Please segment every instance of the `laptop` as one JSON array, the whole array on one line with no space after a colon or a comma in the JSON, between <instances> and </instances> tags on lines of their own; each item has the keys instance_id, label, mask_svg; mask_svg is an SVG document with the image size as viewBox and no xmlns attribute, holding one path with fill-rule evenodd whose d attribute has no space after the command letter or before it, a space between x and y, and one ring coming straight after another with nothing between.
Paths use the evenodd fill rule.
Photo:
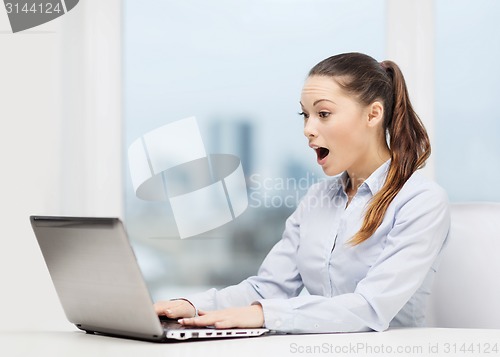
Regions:
<instances>
[{"instance_id":1,"label":"laptop","mask_svg":"<svg viewBox=\"0 0 500 357\"><path fill-rule=\"evenodd\" d=\"M68 320L78 328L89 333L160 342L199 339L260 336L270 331L264 328L234 329L223 329L190 327L179 325L177 321L159 317L155 313L152 300L126 233L123 223L117 218L63 217L49 216L31 216L30 221L57 293Z\"/></svg>"}]
</instances>

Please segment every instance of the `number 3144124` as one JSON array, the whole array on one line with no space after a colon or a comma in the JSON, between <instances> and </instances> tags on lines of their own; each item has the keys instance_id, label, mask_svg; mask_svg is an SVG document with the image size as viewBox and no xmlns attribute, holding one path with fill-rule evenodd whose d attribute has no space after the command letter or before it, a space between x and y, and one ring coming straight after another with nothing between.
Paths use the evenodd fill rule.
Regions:
<instances>
[{"instance_id":1,"label":"number 3144124","mask_svg":"<svg viewBox=\"0 0 500 357\"><path fill-rule=\"evenodd\" d=\"M60 13L64 11L61 7L60 3L54 4L46 2L48 3L41 3L35 4L35 3L28 5L27 3L21 4L23 3L4 3L8 14L13 13L17 14L22 13L28 14L29 13L46 13L44 14Z\"/></svg>"}]
</instances>

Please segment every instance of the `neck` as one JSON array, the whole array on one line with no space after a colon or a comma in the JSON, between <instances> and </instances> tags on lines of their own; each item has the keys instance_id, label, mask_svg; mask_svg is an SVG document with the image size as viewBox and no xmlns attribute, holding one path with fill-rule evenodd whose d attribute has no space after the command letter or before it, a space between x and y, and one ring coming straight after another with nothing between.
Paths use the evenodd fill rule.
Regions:
<instances>
[{"instance_id":1,"label":"neck","mask_svg":"<svg viewBox=\"0 0 500 357\"><path fill-rule=\"evenodd\" d=\"M385 150L378 152L373 157L368 157L361 162L353 166L346 171L349 177L347 188L348 193L353 195L356 193L359 186L378 168L391 157L389 149L385 147Z\"/></svg>"}]
</instances>

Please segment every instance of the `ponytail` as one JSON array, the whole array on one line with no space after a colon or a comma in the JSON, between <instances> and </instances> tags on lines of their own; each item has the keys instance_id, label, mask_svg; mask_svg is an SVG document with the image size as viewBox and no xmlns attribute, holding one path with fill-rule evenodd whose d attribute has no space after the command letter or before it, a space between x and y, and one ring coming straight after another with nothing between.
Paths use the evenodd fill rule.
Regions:
<instances>
[{"instance_id":1,"label":"ponytail","mask_svg":"<svg viewBox=\"0 0 500 357\"><path fill-rule=\"evenodd\" d=\"M405 183L416 170L424 166L431 152L430 142L425 127L411 105L403 75L398 66L393 61L384 61L380 64L385 70L392 81L393 95L393 106L386 113L386 126L389 136L389 144L391 155L391 161L386 180L380 191L374 195L369 205L360 230L349 241L354 245L361 243L370 237L381 224L389 205L402 188Z\"/></svg>"},{"instance_id":2,"label":"ponytail","mask_svg":"<svg viewBox=\"0 0 500 357\"><path fill-rule=\"evenodd\" d=\"M373 196L367 208L361 228L350 240L351 245L357 245L370 238L382 222L389 205L400 191L405 183L416 170L424 166L431 151L429 139L426 130L411 104L402 72L393 61L384 61L380 63L371 57L360 53L345 53L324 59L310 70L309 75L328 76L334 78L344 91L352 95L362 104L369 105L378 99L384 103L384 132L389 138L389 147L391 154L391 161L386 180L380 191Z\"/></svg>"}]
</instances>

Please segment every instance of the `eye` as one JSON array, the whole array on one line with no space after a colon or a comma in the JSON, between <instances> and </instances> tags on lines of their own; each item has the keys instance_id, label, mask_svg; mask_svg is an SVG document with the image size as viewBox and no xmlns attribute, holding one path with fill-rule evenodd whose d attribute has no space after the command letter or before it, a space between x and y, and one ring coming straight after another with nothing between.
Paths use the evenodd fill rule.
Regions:
<instances>
[{"instance_id":1,"label":"eye","mask_svg":"<svg viewBox=\"0 0 500 357\"><path fill-rule=\"evenodd\" d=\"M308 114L304 112L297 113L299 114L299 115L304 117L304 119L305 119L309 118L309 114Z\"/></svg>"},{"instance_id":2,"label":"eye","mask_svg":"<svg viewBox=\"0 0 500 357\"><path fill-rule=\"evenodd\" d=\"M328 117L331 113L326 111L322 111L318 113L318 115L319 117L324 119Z\"/></svg>"}]
</instances>

